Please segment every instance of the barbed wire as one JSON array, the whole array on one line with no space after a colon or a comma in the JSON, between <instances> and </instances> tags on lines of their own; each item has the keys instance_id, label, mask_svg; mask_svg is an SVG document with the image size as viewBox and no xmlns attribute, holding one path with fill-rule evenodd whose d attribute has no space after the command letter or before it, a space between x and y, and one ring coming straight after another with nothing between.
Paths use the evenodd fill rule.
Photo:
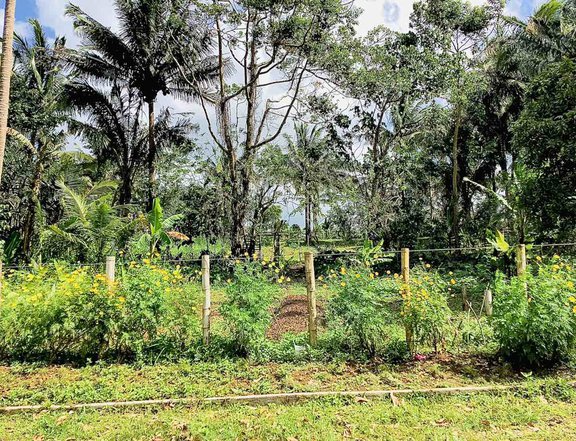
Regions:
<instances>
[{"instance_id":1,"label":"barbed wire","mask_svg":"<svg viewBox=\"0 0 576 441\"><path fill-rule=\"evenodd\" d=\"M40 263L36 264L20 265L5 265L2 267L3 271L9 270L18 271L40 267L48 265L60 264L64 266L75 268L90 268L105 267L105 262L95 263L70 263L52 262L47 264ZM463 251L476 252L494 250L493 246L480 246L476 247L459 247L416 249L409 249L411 254L418 254L444 252L465 252ZM255 258L248 256L241 256L237 257L229 256L210 256L210 262L248 262L260 260L275 260L279 257L265 258ZM314 254L316 258L342 257L359 257L357 253L362 249L360 248L354 250L331 253L318 252ZM201 264L203 258L170 259L154 261L154 263L163 264L176 264L180 265L193 264ZM528 244L529 247L542 249L547 248L576 247L576 242L561 243ZM385 251L380 251L376 254L383 256L371 260L378 261L382 261L386 260L386 255L400 254L403 250L387 250ZM138 263L140 261L119 260L115 263L120 266L127 266L134 262ZM297 258L304 252L299 248Z\"/></svg>"}]
</instances>

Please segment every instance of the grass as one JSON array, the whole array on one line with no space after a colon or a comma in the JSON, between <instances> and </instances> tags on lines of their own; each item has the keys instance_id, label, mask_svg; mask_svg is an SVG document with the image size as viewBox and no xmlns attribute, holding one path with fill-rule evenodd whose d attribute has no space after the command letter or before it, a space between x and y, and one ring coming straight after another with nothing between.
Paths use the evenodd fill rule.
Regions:
<instances>
[{"instance_id":1,"label":"grass","mask_svg":"<svg viewBox=\"0 0 576 441\"><path fill-rule=\"evenodd\" d=\"M512 394L457 396L428 398L412 397L395 406L386 400L319 400L291 406L269 405L260 407L240 406L223 407L208 406L112 411L86 411L75 413L46 412L36 415L0 415L0 439L8 441L27 439L44 440L190 440L331 440L354 439L407 440L496 440L508 439L539 440L576 438L576 423L574 403L540 395L521 396Z\"/></svg>"}]
</instances>

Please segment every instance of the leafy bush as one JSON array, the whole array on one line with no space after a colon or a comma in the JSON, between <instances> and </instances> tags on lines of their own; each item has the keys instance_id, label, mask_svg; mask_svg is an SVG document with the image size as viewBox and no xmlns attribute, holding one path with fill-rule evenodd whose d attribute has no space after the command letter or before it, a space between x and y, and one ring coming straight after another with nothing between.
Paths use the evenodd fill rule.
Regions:
<instances>
[{"instance_id":1,"label":"leafy bush","mask_svg":"<svg viewBox=\"0 0 576 441\"><path fill-rule=\"evenodd\" d=\"M30 273L21 272L8 274L0 307L0 356L19 359L41 358L53 361L59 358L77 358L96 357L104 351L110 328L118 316L118 298L109 290L105 278L98 276L94 277L87 268L81 268L73 271L56 264L53 268L41 267Z\"/></svg>"},{"instance_id":2,"label":"leafy bush","mask_svg":"<svg viewBox=\"0 0 576 441\"><path fill-rule=\"evenodd\" d=\"M0 304L0 357L6 359L61 361L84 361L88 359L111 358L129 359L147 357L165 357L181 354L189 349L195 342L200 333L198 289L191 289L178 270L170 271L156 267L149 261L143 265L134 263L124 271L119 271L118 281L111 285L103 274L96 274L90 269L84 267L75 270L59 265L38 268L31 272L17 272L8 275Z\"/></svg>"},{"instance_id":3,"label":"leafy bush","mask_svg":"<svg viewBox=\"0 0 576 441\"><path fill-rule=\"evenodd\" d=\"M536 366L552 365L566 359L574 348L576 340L576 292L575 288L576 276L571 266L563 263L557 255L552 263L546 264L540 263L534 272L528 272L521 277L514 277L507 281L501 273L497 278L495 290L493 325L496 338L500 345L502 355L508 359L521 365Z\"/></svg>"},{"instance_id":4,"label":"leafy bush","mask_svg":"<svg viewBox=\"0 0 576 441\"><path fill-rule=\"evenodd\" d=\"M397 316L393 311L393 303L399 301L399 283L394 278L381 278L375 273L370 272L365 269L350 269L342 268L338 276L333 272L329 277L333 282L335 294L329 301L327 313L330 326L343 329L346 342L351 348L356 343L371 356L375 356L387 340L387 329L394 321Z\"/></svg>"},{"instance_id":5,"label":"leafy bush","mask_svg":"<svg viewBox=\"0 0 576 441\"><path fill-rule=\"evenodd\" d=\"M234 279L229 279L225 291L226 299L219 309L230 331L236 351L239 355L247 356L253 354L264 340L266 331L272 321L272 308L277 299L279 292L279 282L283 281L285 277L279 276L280 268L271 268L263 262L245 263L236 262ZM277 279L276 284L273 279Z\"/></svg>"},{"instance_id":6,"label":"leafy bush","mask_svg":"<svg viewBox=\"0 0 576 441\"><path fill-rule=\"evenodd\" d=\"M445 348L445 337L452 314L448 305L447 296L451 289L449 285L454 284L455 280L447 282L436 271L431 271L424 267L415 269L412 273L409 286L402 286L401 292L403 300L401 314L403 323L407 328L412 330L413 339L415 344L430 344L436 352Z\"/></svg>"}]
</instances>

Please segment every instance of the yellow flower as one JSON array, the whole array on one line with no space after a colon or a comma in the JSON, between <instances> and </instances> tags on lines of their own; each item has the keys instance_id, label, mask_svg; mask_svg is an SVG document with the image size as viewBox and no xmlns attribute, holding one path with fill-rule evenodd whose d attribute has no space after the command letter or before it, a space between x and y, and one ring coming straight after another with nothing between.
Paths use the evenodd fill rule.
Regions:
<instances>
[{"instance_id":1,"label":"yellow flower","mask_svg":"<svg viewBox=\"0 0 576 441\"><path fill-rule=\"evenodd\" d=\"M431 268L431 265L430 264L426 264L425 266L427 269Z\"/></svg>"},{"instance_id":2,"label":"yellow flower","mask_svg":"<svg viewBox=\"0 0 576 441\"><path fill-rule=\"evenodd\" d=\"M570 282L567 282L567 287L570 289L574 289L574 285L575 286L573 282L572 281L568 281Z\"/></svg>"},{"instance_id":3,"label":"yellow flower","mask_svg":"<svg viewBox=\"0 0 576 441\"><path fill-rule=\"evenodd\" d=\"M391 273L390 269L389 271L388 269L386 272L387 275L390 275Z\"/></svg>"},{"instance_id":4,"label":"yellow flower","mask_svg":"<svg viewBox=\"0 0 576 441\"><path fill-rule=\"evenodd\" d=\"M329 286L326 284L324 284L323 287L325 289Z\"/></svg>"},{"instance_id":5,"label":"yellow flower","mask_svg":"<svg viewBox=\"0 0 576 441\"><path fill-rule=\"evenodd\" d=\"M570 296L568 300L572 303L576 303L576 297L572 296Z\"/></svg>"},{"instance_id":6,"label":"yellow flower","mask_svg":"<svg viewBox=\"0 0 576 441\"><path fill-rule=\"evenodd\" d=\"M321 281L325 280L324 279L323 276L319 276L318 280Z\"/></svg>"},{"instance_id":7,"label":"yellow flower","mask_svg":"<svg viewBox=\"0 0 576 441\"><path fill-rule=\"evenodd\" d=\"M231 279L227 279L227 284L231 284L232 282L232 280Z\"/></svg>"},{"instance_id":8,"label":"yellow flower","mask_svg":"<svg viewBox=\"0 0 576 441\"><path fill-rule=\"evenodd\" d=\"M455 279L451 279L450 282L451 285L455 285L457 283Z\"/></svg>"},{"instance_id":9,"label":"yellow flower","mask_svg":"<svg viewBox=\"0 0 576 441\"><path fill-rule=\"evenodd\" d=\"M356 278L360 278L361 277L360 274L357 273L355 276Z\"/></svg>"},{"instance_id":10,"label":"yellow flower","mask_svg":"<svg viewBox=\"0 0 576 441\"><path fill-rule=\"evenodd\" d=\"M275 271L275 272L277 275L280 271L280 269L276 268Z\"/></svg>"},{"instance_id":11,"label":"yellow flower","mask_svg":"<svg viewBox=\"0 0 576 441\"><path fill-rule=\"evenodd\" d=\"M379 276L379 272L376 272L374 273L377 278Z\"/></svg>"},{"instance_id":12,"label":"yellow flower","mask_svg":"<svg viewBox=\"0 0 576 441\"><path fill-rule=\"evenodd\" d=\"M285 282L289 282L287 283L291 282L291 278L289 277L288 276L285 280L287 281Z\"/></svg>"},{"instance_id":13,"label":"yellow flower","mask_svg":"<svg viewBox=\"0 0 576 441\"><path fill-rule=\"evenodd\" d=\"M556 254L553 256L554 261L555 260L559 260L560 258L560 256Z\"/></svg>"},{"instance_id":14,"label":"yellow flower","mask_svg":"<svg viewBox=\"0 0 576 441\"><path fill-rule=\"evenodd\" d=\"M123 297L119 297L118 300L120 303L125 303L125 300L127 300Z\"/></svg>"},{"instance_id":15,"label":"yellow flower","mask_svg":"<svg viewBox=\"0 0 576 441\"><path fill-rule=\"evenodd\" d=\"M341 274L345 275L346 273L346 268L342 267L340 271L341 273Z\"/></svg>"},{"instance_id":16,"label":"yellow flower","mask_svg":"<svg viewBox=\"0 0 576 441\"><path fill-rule=\"evenodd\" d=\"M573 307L573 311L576 315L576 306Z\"/></svg>"},{"instance_id":17,"label":"yellow flower","mask_svg":"<svg viewBox=\"0 0 576 441\"><path fill-rule=\"evenodd\" d=\"M540 262L542 261L542 257L538 255L537 257L536 255L536 259L539 263Z\"/></svg>"},{"instance_id":18,"label":"yellow flower","mask_svg":"<svg viewBox=\"0 0 576 441\"><path fill-rule=\"evenodd\" d=\"M345 282L341 282L341 284L340 284L343 288L344 286L345 288L346 284Z\"/></svg>"}]
</instances>

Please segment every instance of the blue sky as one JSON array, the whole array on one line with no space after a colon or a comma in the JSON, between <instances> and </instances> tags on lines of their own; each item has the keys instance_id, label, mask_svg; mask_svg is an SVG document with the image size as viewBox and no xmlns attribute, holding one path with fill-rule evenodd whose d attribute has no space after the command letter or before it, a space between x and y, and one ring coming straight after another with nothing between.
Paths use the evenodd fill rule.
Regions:
<instances>
[{"instance_id":1,"label":"blue sky","mask_svg":"<svg viewBox=\"0 0 576 441\"><path fill-rule=\"evenodd\" d=\"M43 25L48 28L48 32L52 37L56 34L65 35L71 45L77 44L78 40L74 33L69 19L64 16L64 9L69 0L17 0L17 29L20 33L24 33L26 28L25 23L29 18L39 18ZM408 20L414 0L355 0L356 4L366 11L360 19L360 32L364 33L378 24L384 24L399 30L407 30ZM87 12L113 27L114 19L113 0L74 0L74 3L81 7ZM508 0L508 13L524 18L530 15L545 0ZM483 0L470 0L478 5Z\"/></svg>"}]
</instances>

